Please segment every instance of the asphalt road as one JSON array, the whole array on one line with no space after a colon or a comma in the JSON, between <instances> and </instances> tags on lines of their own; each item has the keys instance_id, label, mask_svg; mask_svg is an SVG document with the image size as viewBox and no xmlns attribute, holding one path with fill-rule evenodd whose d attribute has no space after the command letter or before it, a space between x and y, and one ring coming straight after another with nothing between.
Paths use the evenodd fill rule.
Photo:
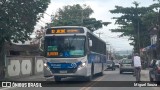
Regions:
<instances>
[{"instance_id":1,"label":"asphalt road","mask_svg":"<svg viewBox=\"0 0 160 90\"><path fill-rule=\"evenodd\" d=\"M160 90L160 86L158 87L109 87L106 85L106 87L98 87L99 85L103 85L107 84L108 83L104 81L114 81L109 83L110 84L117 86L115 81L135 81L135 77L133 77L132 73L129 73L119 74L119 70L118 69L114 71L107 70L109 71L105 71L103 76L95 76L92 82L84 82L83 79L73 78L62 79L64 80L62 81L80 81L82 82L77 82L69 83L63 82L57 83L51 82L47 83L48 87L49 85L50 87L34 88L1 88L0 90L26 90L30 89L33 90L31 89L38 90L117 90L115 89L120 90ZM45 78L44 80L43 75L38 75L40 76L30 77L25 79L25 78L17 80L19 81L23 80L24 81L45 81ZM149 81L148 74L148 70L142 70L141 75L141 80L144 81ZM121 83L117 83L120 84L124 85L127 83L123 82L119 82ZM56 87L52 87L50 86L58 86ZM76 86L81 85L78 87ZM64 86L69 86L67 87Z\"/></svg>"}]
</instances>

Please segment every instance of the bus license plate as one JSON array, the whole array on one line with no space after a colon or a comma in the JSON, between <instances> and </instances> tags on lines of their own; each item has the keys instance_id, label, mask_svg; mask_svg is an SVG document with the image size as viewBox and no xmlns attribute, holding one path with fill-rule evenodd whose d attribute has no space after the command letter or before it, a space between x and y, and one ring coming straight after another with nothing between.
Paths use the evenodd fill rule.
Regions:
<instances>
[{"instance_id":1,"label":"bus license plate","mask_svg":"<svg viewBox=\"0 0 160 90\"><path fill-rule=\"evenodd\" d=\"M60 71L60 73L64 74L68 72L66 71L62 70L64 71Z\"/></svg>"}]
</instances>

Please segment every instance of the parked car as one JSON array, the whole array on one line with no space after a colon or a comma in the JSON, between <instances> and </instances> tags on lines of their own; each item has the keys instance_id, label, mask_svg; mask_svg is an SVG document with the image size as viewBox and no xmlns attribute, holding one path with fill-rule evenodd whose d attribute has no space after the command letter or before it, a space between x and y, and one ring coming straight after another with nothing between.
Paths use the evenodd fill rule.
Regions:
<instances>
[{"instance_id":1,"label":"parked car","mask_svg":"<svg viewBox=\"0 0 160 90\"><path fill-rule=\"evenodd\" d=\"M120 66L119 62L120 63L118 60L114 60L115 66L117 68L121 67Z\"/></svg>"},{"instance_id":2,"label":"parked car","mask_svg":"<svg viewBox=\"0 0 160 90\"><path fill-rule=\"evenodd\" d=\"M160 60L152 60L150 64L149 75L150 81L158 81L160 84Z\"/></svg>"},{"instance_id":3,"label":"parked car","mask_svg":"<svg viewBox=\"0 0 160 90\"><path fill-rule=\"evenodd\" d=\"M119 63L115 63L115 67L118 68L120 67L120 64Z\"/></svg>"},{"instance_id":4,"label":"parked car","mask_svg":"<svg viewBox=\"0 0 160 90\"><path fill-rule=\"evenodd\" d=\"M115 64L112 60L108 60L107 63L107 69L115 70Z\"/></svg>"},{"instance_id":5,"label":"parked car","mask_svg":"<svg viewBox=\"0 0 160 90\"><path fill-rule=\"evenodd\" d=\"M134 68L132 64L132 60L130 59L125 59L121 61L120 66L120 74L122 74L124 72L134 72Z\"/></svg>"}]
</instances>

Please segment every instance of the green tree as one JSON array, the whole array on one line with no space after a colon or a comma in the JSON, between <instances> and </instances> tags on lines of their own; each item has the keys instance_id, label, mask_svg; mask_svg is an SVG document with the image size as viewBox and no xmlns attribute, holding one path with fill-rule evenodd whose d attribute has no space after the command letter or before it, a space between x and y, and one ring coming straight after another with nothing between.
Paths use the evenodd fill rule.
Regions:
<instances>
[{"instance_id":1,"label":"green tree","mask_svg":"<svg viewBox=\"0 0 160 90\"><path fill-rule=\"evenodd\" d=\"M115 6L116 9L112 10L110 10L111 13L116 14L123 14L119 17L113 17L113 19L116 19L116 23L114 23L120 25L119 28L115 29L111 29L112 32L120 32L122 33L121 36L129 36L129 40L131 40L134 42L130 43L130 44L134 46L134 50L135 52L139 52L139 49L147 46L150 44L150 38L148 29L149 27L147 26L151 26L151 21L152 21L156 18L152 18L154 17L154 11L155 12L154 10L155 6L143 7L137 7L140 5L136 2L133 2L134 6L135 7L125 7L125 8L121 6ZM153 15L151 15L152 13Z\"/></svg>"},{"instance_id":2,"label":"green tree","mask_svg":"<svg viewBox=\"0 0 160 90\"><path fill-rule=\"evenodd\" d=\"M48 6L48 5L50 2L50 0L0 0L0 46L2 46L6 41L11 42L17 42L19 41L24 42L29 39L30 39L30 35L31 35L34 29L34 27L36 24L36 23L40 18L41 17Z\"/></svg>"},{"instance_id":3,"label":"green tree","mask_svg":"<svg viewBox=\"0 0 160 90\"><path fill-rule=\"evenodd\" d=\"M57 13L54 15L52 16L54 16L53 21L51 26L70 26L68 25L73 26L84 26L91 30L92 32L99 29L103 27L103 25L107 26L107 25L111 23L109 22L104 22L101 20L96 20L96 18L90 18L90 16L93 12L93 11L89 6L85 5L81 6L78 4L72 6L68 5L63 7L63 9L59 8Z\"/></svg>"}]
</instances>

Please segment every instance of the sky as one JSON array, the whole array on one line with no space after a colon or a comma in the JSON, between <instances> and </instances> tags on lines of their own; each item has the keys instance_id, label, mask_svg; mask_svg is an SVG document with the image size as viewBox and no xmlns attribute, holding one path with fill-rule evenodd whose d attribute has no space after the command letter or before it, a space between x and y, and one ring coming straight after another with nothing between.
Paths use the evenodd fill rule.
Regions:
<instances>
[{"instance_id":1,"label":"sky","mask_svg":"<svg viewBox=\"0 0 160 90\"><path fill-rule=\"evenodd\" d=\"M115 17L120 15L110 13L109 10L111 10L115 9L115 5L126 7L128 7L135 6L131 3L135 1L137 1L140 5L138 6L148 6L152 4L153 2L153 0L51 0L51 2L46 11L46 14L44 14L44 18L41 19L38 23L36 27L36 28L40 28L38 27L45 25L46 22L51 22L51 18L50 16L51 14L55 14L58 9L59 8L63 8L63 6L70 5L78 4L82 5L85 4L89 6L93 9L94 13L90 16L97 19L98 20L102 20L104 22L112 22L112 24L108 25L107 27L105 26L102 28L94 32L98 37L98 34L96 33L104 33L100 35L101 40L102 39L109 44L111 45L107 47L111 47L111 50L113 50L113 49L117 51L124 50L131 50L134 48L128 44L132 41L128 41L128 37L124 37L120 38L118 36L122 33L114 33L109 30L117 27L118 26L114 24L115 20L112 19L112 17Z\"/></svg>"}]
</instances>

